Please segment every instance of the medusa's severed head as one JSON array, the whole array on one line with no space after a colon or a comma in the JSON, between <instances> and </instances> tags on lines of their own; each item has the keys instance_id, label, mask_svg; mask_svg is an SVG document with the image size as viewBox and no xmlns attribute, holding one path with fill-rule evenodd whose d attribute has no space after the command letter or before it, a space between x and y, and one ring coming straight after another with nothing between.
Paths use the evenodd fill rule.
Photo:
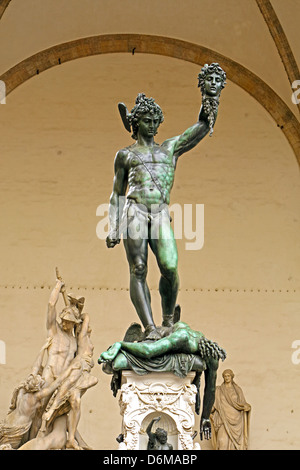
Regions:
<instances>
[{"instance_id":1,"label":"medusa's severed head","mask_svg":"<svg viewBox=\"0 0 300 470\"><path fill-rule=\"evenodd\" d=\"M226 81L226 74L222 68L220 67L218 63L213 63L209 65L205 64L198 76L198 88L199 86L203 95L215 96L219 96L221 91L225 87Z\"/></svg>"}]
</instances>

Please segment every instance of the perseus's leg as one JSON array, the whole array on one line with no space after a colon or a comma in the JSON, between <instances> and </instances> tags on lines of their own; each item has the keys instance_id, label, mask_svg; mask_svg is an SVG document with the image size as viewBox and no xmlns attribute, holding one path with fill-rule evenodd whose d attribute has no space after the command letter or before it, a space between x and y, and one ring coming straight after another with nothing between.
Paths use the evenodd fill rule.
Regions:
<instances>
[{"instance_id":1,"label":"perseus's leg","mask_svg":"<svg viewBox=\"0 0 300 470\"><path fill-rule=\"evenodd\" d=\"M161 217L153 221L152 225L150 245L153 252L155 254L161 275L159 286L159 291L161 296L161 300L164 326L172 326L173 318L179 287L178 264L178 256L177 247L173 231L170 225L170 220L167 213L165 211L161 213Z\"/></svg>"},{"instance_id":2,"label":"perseus's leg","mask_svg":"<svg viewBox=\"0 0 300 470\"><path fill-rule=\"evenodd\" d=\"M139 317L148 335L149 332L156 332L151 306L150 292L146 281L147 271L148 245L148 241L147 237L148 231L148 222L145 218L138 221L139 232L143 235L141 237L137 236L137 231L130 233L130 229L132 229L132 225L130 225L127 233L127 237L124 238L124 244L129 265L130 271L130 296ZM135 220L133 223L138 224Z\"/></svg>"}]
</instances>

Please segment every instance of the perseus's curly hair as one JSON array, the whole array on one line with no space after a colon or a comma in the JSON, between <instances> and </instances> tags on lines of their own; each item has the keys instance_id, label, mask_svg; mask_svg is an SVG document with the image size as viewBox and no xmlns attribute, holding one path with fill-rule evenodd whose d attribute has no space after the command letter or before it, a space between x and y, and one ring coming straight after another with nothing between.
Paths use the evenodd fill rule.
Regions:
<instances>
[{"instance_id":1,"label":"perseus's curly hair","mask_svg":"<svg viewBox=\"0 0 300 470\"><path fill-rule=\"evenodd\" d=\"M201 89L202 95L204 92L204 84L207 76L216 73L221 76L222 82L222 88L224 88L226 83L226 74L224 70L222 69L218 63L213 63L209 65L205 64L201 70L201 71L198 76L198 85Z\"/></svg>"},{"instance_id":2,"label":"perseus's curly hair","mask_svg":"<svg viewBox=\"0 0 300 470\"><path fill-rule=\"evenodd\" d=\"M217 343L207 339L208 338L202 337L199 341L199 352L201 357L203 358L212 357L212 358L217 360L221 359L223 362L226 358L226 353L224 349L220 347Z\"/></svg>"},{"instance_id":3,"label":"perseus's curly hair","mask_svg":"<svg viewBox=\"0 0 300 470\"><path fill-rule=\"evenodd\" d=\"M143 93L139 93L136 99L134 108L131 111L129 120L133 131L132 138L136 140L137 138L138 126L138 122L141 116L149 112L151 115L157 115L159 119L159 125L164 121L163 113L160 107L153 98L149 98Z\"/></svg>"}]
</instances>

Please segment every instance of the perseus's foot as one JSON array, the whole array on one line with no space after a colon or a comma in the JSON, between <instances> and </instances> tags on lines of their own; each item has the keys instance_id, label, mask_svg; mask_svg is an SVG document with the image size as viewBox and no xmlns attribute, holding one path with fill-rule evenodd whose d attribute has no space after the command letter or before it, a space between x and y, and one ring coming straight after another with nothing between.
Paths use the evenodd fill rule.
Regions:
<instances>
[{"instance_id":1,"label":"perseus's foot","mask_svg":"<svg viewBox=\"0 0 300 470\"><path fill-rule=\"evenodd\" d=\"M149 340L156 341L162 338L159 332L156 328L155 326L147 326L145 330L145 340Z\"/></svg>"},{"instance_id":2,"label":"perseus's foot","mask_svg":"<svg viewBox=\"0 0 300 470\"><path fill-rule=\"evenodd\" d=\"M174 315L172 314L170 315L164 315L163 318L162 326L165 327L169 327L169 328L173 326L174 324Z\"/></svg>"},{"instance_id":3,"label":"perseus's foot","mask_svg":"<svg viewBox=\"0 0 300 470\"><path fill-rule=\"evenodd\" d=\"M121 348L121 344L120 342L116 342L106 351L101 354L98 360L98 363L109 362L113 361L119 352Z\"/></svg>"}]
</instances>

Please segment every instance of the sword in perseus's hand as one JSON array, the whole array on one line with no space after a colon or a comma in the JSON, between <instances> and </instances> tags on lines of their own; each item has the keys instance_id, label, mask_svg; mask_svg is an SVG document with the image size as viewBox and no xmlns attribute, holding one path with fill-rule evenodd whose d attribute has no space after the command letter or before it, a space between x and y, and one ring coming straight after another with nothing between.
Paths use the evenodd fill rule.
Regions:
<instances>
[{"instance_id":1,"label":"sword in perseus's hand","mask_svg":"<svg viewBox=\"0 0 300 470\"><path fill-rule=\"evenodd\" d=\"M67 307L69 304L69 303L66 291L65 285L63 285L61 289L61 293L62 293L65 304ZM56 278L61 281L62 281L63 283L62 278L59 273L57 266L56 268Z\"/></svg>"}]
</instances>

